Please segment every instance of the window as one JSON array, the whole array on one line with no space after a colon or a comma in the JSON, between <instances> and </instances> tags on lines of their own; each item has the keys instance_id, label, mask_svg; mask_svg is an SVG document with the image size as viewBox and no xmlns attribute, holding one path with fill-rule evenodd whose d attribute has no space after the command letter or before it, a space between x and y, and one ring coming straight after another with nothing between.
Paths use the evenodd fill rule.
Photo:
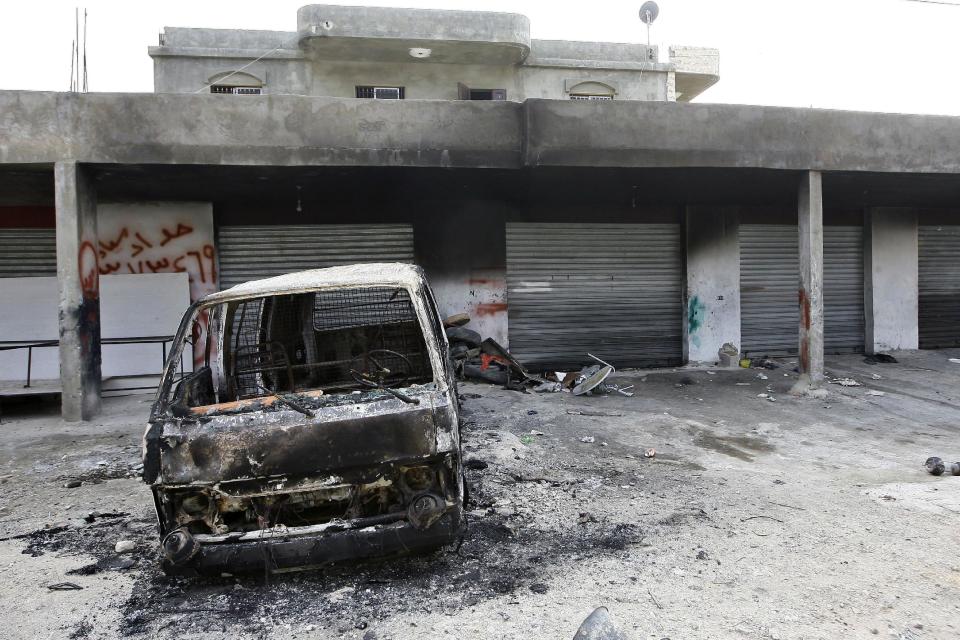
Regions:
<instances>
[{"instance_id":1,"label":"window","mask_svg":"<svg viewBox=\"0 0 960 640\"><path fill-rule=\"evenodd\" d=\"M611 82L606 82L597 80L569 79L565 81L564 89L571 100L613 100L618 91L616 85Z\"/></svg>"},{"instance_id":2,"label":"window","mask_svg":"<svg viewBox=\"0 0 960 640\"><path fill-rule=\"evenodd\" d=\"M262 87L244 86L230 86L213 84L210 88L210 92L214 94L256 95L260 95L262 92Z\"/></svg>"},{"instance_id":3,"label":"window","mask_svg":"<svg viewBox=\"0 0 960 640\"><path fill-rule=\"evenodd\" d=\"M462 83L458 83L458 99L463 100L487 100L502 101L506 100L506 89L474 89L469 87Z\"/></svg>"},{"instance_id":4,"label":"window","mask_svg":"<svg viewBox=\"0 0 960 640\"><path fill-rule=\"evenodd\" d=\"M386 87L364 86L356 86L356 97L359 98L395 100L400 99L404 99L404 87Z\"/></svg>"},{"instance_id":5,"label":"window","mask_svg":"<svg viewBox=\"0 0 960 640\"><path fill-rule=\"evenodd\" d=\"M506 90L471 89L469 89L469 100L506 100Z\"/></svg>"}]
</instances>

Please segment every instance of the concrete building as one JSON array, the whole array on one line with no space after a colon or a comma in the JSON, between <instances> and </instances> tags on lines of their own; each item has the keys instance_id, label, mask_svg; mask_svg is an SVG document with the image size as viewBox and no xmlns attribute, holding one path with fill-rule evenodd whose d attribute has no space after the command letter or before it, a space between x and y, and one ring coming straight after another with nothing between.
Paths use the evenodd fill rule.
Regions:
<instances>
[{"instance_id":1,"label":"concrete building","mask_svg":"<svg viewBox=\"0 0 960 640\"><path fill-rule=\"evenodd\" d=\"M165 27L158 45L149 49L155 68L155 90L159 93L213 92L246 95L268 94L393 99L523 100L527 98L568 99L691 100L719 79L717 50L691 47L670 48L670 62L661 62L658 47L636 44L531 40L528 19L523 15L486 12L308 5L298 10L296 31L285 32L176 28Z\"/></svg>"},{"instance_id":2,"label":"concrete building","mask_svg":"<svg viewBox=\"0 0 960 640\"><path fill-rule=\"evenodd\" d=\"M674 61L662 68L663 86L632 68L621 82L586 62L645 47L539 43L524 39L526 20L515 15L442 13L426 38L418 11L356 10L324 6L301 9L295 48L242 70L261 82L266 95L209 94L263 52L264 35L168 29L165 44L152 51L157 67L157 94L83 94L0 91L0 283L23 336L7 331L0 341L57 340L65 418L90 418L98 409L103 371L124 372L107 350L148 348L109 342L160 334L162 309L184 307L167 301L196 297L247 279L305 268L361 261L415 261L427 269L443 313L469 312L475 329L500 341L531 368L567 368L586 362L586 351L626 368L713 361L727 341L750 355L798 354L801 369L816 383L822 378L824 353L960 346L960 159L960 122L957 118L675 102L668 99L671 73L682 100L712 80L708 63L686 80ZM45 308L22 295L25 279L51 277L59 296ZM570 100L567 78L615 88L614 100ZM356 87L381 86L404 87L404 100L356 99ZM456 84L484 90L507 89L506 100L459 101ZM579 50L577 66L541 69L532 63ZM361 50L396 61L333 62ZM23 362L8 360L2 370L22 379ZM431 50L429 58L399 62L414 48ZM329 38L313 32L329 16ZM396 70L380 77L364 75L379 67ZM665 96L652 100L622 99L638 95Z\"/></svg>"}]
</instances>

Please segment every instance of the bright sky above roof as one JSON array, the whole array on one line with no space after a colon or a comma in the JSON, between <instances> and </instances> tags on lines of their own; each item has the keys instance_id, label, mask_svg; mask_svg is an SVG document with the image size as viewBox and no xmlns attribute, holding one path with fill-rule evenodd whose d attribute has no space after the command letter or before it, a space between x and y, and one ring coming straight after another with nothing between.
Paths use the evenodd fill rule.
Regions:
<instances>
[{"instance_id":1,"label":"bright sky above roof","mask_svg":"<svg viewBox=\"0 0 960 640\"><path fill-rule=\"evenodd\" d=\"M960 84L955 79L960 53L960 0L660 0L660 16L651 34L665 58L667 44L719 47L722 79L697 101L960 115ZM123 0L88 0L88 74L90 91L152 92L152 63L146 52L164 26L296 30L296 11L305 0L167 0L158 3ZM68 90L71 42L73 38L75 1L6 2L0 21L0 89ZM532 38L553 39L646 42L645 28L636 16L641 0L591 0L585 3L541 0L351 0L342 4L519 12L530 17Z\"/></svg>"}]
</instances>

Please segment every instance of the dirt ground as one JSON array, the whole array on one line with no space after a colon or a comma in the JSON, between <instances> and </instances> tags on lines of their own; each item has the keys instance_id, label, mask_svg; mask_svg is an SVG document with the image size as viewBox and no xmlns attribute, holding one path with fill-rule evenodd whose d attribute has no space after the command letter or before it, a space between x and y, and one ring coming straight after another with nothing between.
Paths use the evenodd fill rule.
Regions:
<instances>
[{"instance_id":1,"label":"dirt ground","mask_svg":"<svg viewBox=\"0 0 960 640\"><path fill-rule=\"evenodd\" d=\"M949 362L959 351L897 353L898 364L867 364L861 355L827 359L830 375L855 378L864 386L829 385L827 399L797 398L786 393L796 379L790 360L774 371L686 369L619 374L616 382L636 384L636 397L575 397L570 394L523 394L486 385L463 384L464 445L471 491L469 531L461 547L421 557L340 566L318 572L201 581L165 578L157 569L157 544L150 492L137 478L140 440L151 397L107 398L103 415L93 424L65 424L55 404L5 405L0 448L0 621L6 638L429 638L572 638L581 620L603 604L630 638L956 638L960 631L960 476L930 477L921 466L930 454L960 462L960 365ZM120 539L136 543L133 553L114 553ZM73 582L80 590L50 590L50 584Z\"/></svg>"}]
</instances>

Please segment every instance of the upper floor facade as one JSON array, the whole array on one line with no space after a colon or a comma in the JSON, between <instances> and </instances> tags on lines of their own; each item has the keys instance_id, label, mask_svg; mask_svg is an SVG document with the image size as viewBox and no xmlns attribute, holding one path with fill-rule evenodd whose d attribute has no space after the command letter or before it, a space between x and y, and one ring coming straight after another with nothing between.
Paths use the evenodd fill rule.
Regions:
<instances>
[{"instance_id":1,"label":"upper floor facade","mask_svg":"<svg viewBox=\"0 0 960 640\"><path fill-rule=\"evenodd\" d=\"M154 63L154 84L156 93L276 94L390 99L503 100L521 101L528 98L600 100L690 101L719 80L719 56L716 49L670 46L668 62L663 62L657 47L640 44L538 40L529 38L529 18L519 14L488 12L309 5L298 10L296 31L263 31L165 27L158 45L148 48Z\"/></svg>"}]
</instances>

